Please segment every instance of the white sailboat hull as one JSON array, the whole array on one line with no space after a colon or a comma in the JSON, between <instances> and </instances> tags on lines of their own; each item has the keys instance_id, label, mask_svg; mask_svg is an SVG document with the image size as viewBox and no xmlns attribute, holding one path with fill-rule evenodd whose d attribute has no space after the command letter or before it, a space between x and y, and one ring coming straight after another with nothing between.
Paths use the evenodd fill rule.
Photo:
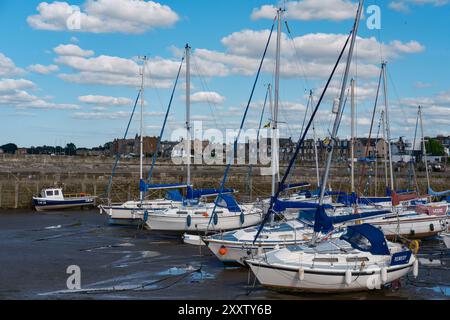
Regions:
<instances>
[{"instance_id":1,"label":"white sailboat hull","mask_svg":"<svg viewBox=\"0 0 450 320\"><path fill-rule=\"evenodd\" d=\"M446 229L446 224L447 216L438 216L422 214L417 216L407 217L403 217L398 220L394 217L387 219L381 219L367 220L367 222L381 229L385 235L387 239L393 239L398 235L412 239L418 239L435 236Z\"/></svg>"},{"instance_id":2,"label":"white sailboat hull","mask_svg":"<svg viewBox=\"0 0 450 320\"><path fill-rule=\"evenodd\" d=\"M203 233L207 231L221 231L237 229L255 225L261 222L261 213L244 213L244 223L241 223L240 213L234 214L218 215L218 223L215 225L212 221L210 224L210 216L206 217L202 215L192 215L190 226L187 222L187 215L176 215L165 213L150 213L146 225L150 230L161 231L186 232L201 232Z\"/></svg>"},{"instance_id":3,"label":"white sailboat hull","mask_svg":"<svg viewBox=\"0 0 450 320\"><path fill-rule=\"evenodd\" d=\"M382 285L381 274L381 268L361 272L357 269L352 272L352 276L350 284L346 284L346 278L345 271L330 271L330 269L313 269L305 268L303 271L303 279L300 279L300 274L298 269L291 268L283 266L269 265L261 261L249 260L248 263L252 271L262 285L272 289L285 291L316 292L332 292L355 291L363 291L377 289L381 289ZM409 264L387 268L387 280L383 283L390 283L401 278L413 270L414 257Z\"/></svg>"}]
</instances>

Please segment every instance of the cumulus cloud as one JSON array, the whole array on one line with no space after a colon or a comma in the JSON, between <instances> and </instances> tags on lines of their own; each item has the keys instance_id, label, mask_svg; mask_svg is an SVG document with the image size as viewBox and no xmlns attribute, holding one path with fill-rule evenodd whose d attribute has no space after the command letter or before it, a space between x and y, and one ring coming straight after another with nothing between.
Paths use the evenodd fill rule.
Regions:
<instances>
[{"instance_id":1,"label":"cumulus cloud","mask_svg":"<svg viewBox=\"0 0 450 320\"><path fill-rule=\"evenodd\" d=\"M29 93L24 89L33 89L37 86L33 82L25 79L0 79L0 105L4 106L13 107L20 109L32 108L37 109L80 109L79 105L71 104L64 104L52 102L50 97L42 98Z\"/></svg>"},{"instance_id":2,"label":"cumulus cloud","mask_svg":"<svg viewBox=\"0 0 450 320\"><path fill-rule=\"evenodd\" d=\"M356 15L357 4L349 0L323 0L319 1L315 0L302 0L300 1L289 1L282 5L286 10L285 15L288 19L297 20L333 20L337 21L341 20L352 19ZM259 8L255 8L250 17L255 20L258 19L273 19L276 15L277 6L269 5L264 5Z\"/></svg>"},{"instance_id":3,"label":"cumulus cloud","mask_svg":"<svg viewBox=\"0 0 450 320\"><path fill-rule=\"evenodd\" d=\"M2 53L0 53L0 76L7 77L20 75L24 73L23 69L17 67L13 61Z\"/></svg>"},{"instance_id":4,"label":"cumulus cloud","mask_svg":"<svg viewBox=\"0 0 450 320\"><path fill-rule=\"evenodd\" d=\"M119 119L128 118L130 117L131 112L127 111L117 111L113 112L77 112L72 114L71 117L75 119L84 120L115 120ZM143 112L144 116L162 116L165 114L162 112Z\"/></svg>"},{"instance_id":5,"label":"cumulus cloud","mask_svg":"<svg viewBox=\"0 0 450 320\"><path fill-rule=\"evenodd\" d=\"M29 65L27 69L32 72L40 74L48 74L59 70L59 67L56 65L46 65L38 64Z\"/></svg>"},{"instance_id":6,"label":"cumulus cloud","mask_svg":"<svg viewBox=\"0 0 450 320\"><path fill-rule=\"evenodd\" d=\"M212 91L208 92L204 91L200 91L195 93L191 95L191 102L194 103L206 103L221 104L225 101L225 97L216 92L212 92Z\"/></svg>"},{"instance_id":7,"label":"cumulus cloud","mask_svg":"<svg viewBox=\"0 0 450 320\"><path fill-rule=\"evenodd\" d=\"M99 106L123 106L130 105L134 102L131 99L123 97L102 96L100 95L85 95L83 96L79 96L78 99L81 102L88 104Z\"/></svg>"},{"instance_id":8,"label":"cumulus cloud","mask_svg":"<svg viewBox=\"0 0 450 320\"><path fill-rule=\"evenodd\" d=\"M69 56L88 57L94 55L94 51L90 50L84 50L78 46L73 44L61 44L59 45L53 49L55 53L61 56Z\"/></svg>"},{"instance_id":9,"label":"cumulus cloud","mask_svg":"<svg viewBox=\"0 0 450 320\"><path fill-rule=\"evenodd\" d=\"M83 10L78 7L65 2L56 1L51 3L41 2L37 7L38 14L32 15L27 17L27 22L32 28L37 29L57 31L70 30L79 32L108 33L116 32L121 33L142 33L149 30L160 27L169 27L175 24L179 19L178 15L168 6L153 1L133 0L88 0L82 6Z\"/></svg>"},{"instance_id":10,"label":"cumulus cloud","mask_svg":"<svg viewBox=\"0 0 450 320\"><path fill-rule=\"evenodd\" d=\"M1 79L0 82L0 93L3 92L11 92L17 90L26 89L35 87L35 84L31 81L24 79Z\"/></svg>"},{"instance_id":11,"label":"cumulus cloud","mask_svg":"<svg viewBox=\"0 0 450 320\"><path fill-rule=\"evenodd\" d=\"M443 6L449 3L449 0L397 0L395 1L391 1L388 6L390 8L393 10L404 13L409 13L411 9L410 7L412 6L419 5L432 5L436 7L441 6Z\"/></svg>"}]
</instances>

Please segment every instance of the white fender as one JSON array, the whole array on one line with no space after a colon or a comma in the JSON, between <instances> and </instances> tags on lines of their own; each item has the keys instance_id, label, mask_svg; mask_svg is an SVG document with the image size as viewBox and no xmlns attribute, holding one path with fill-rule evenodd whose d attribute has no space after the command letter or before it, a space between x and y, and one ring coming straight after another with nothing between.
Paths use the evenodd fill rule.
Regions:
<instances>
[{"instance_id":1,"label":"white fender","mask_svg":"<svg viewBox=\"0 0 450 320\"><path fill-rule=\"evenodd\" d=\"M380 275L381 279L381 283L384 284L387 282L388 275L387 274L387 269L386 267L382 267L381 270Z\"/></svg>"},{"instance_id":2,"label":"white fender","mask_svg":"<svg viewBox=\"0 0 450 320\"><path fill-rule=\"evenodd\" d=\"M298 271L299 280L302 281L304 280L304 269L301 265Z\"/></svg>"},{"instance_id":3,"label":"white fender","mask_svg":"<svg viewBox=\"0 0 450 320\"><path fill-rule=\"evenodd\" d=\"M350 269L347 269L345 273L345 283L348 285L350 285L352 281L352 273Z\"/></svg>"},{"instance_id":4,"label":"white fender","mask_svg":"<svg viewBox=\"0 0 450 320\"><path fill-rule=\"evenodd\" d=\"M419 271L419 264L417 259L416 259L413 264L413 275L416 279L417 278Z\"/></svg>"},{"instance_id":5,"label":"white fender","mask_svg":"<svg viewBox=\"0 0 450 320\"><path fill-rule=\"evenodd\" d=\"M263 254L263 250L261 246L259 246L257 250L257 255L260 256Z\"/></svg>"}]
</instances>

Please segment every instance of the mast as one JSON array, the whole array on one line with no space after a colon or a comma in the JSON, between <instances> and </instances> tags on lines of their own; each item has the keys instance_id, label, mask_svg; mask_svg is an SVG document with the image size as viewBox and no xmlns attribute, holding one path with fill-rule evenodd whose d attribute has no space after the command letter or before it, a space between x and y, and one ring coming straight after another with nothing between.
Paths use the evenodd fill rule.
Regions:
<instances>
[{"instance_id":1,"label":"mast","mask_svg":"<svg viewBox=\"0 0 450 320\"><path fill-rule=\"evenodd\" d=\"M385 123L386 129L386 136L388 145L389 157L390 182L391 192L394 192L395 188L394 187L393 166L392 161L392 153L391 142L390 129L388 105L387 88L386 64L386 63L387 62L383 62L382 65L383 74L384 94L385 109L386 125Z\"/></svg>"},{"instance_id":2,"label":"mast","mask_svg":"<svg viewBox=\"0 0 450 320\"><path fill-rule=\"evenodd\" d=\"M190 186L191 174L190 170L191 154L191 144L190 121L190 49L191 49L187 43L185 47L186 67L186 105L186 121L185 125L186 131L186 137L187 141L186 145L187 151L187 172L186 183L188 187Z\"/></svg>"},{"instance_id":3,"label":"mast","mask_svg":"<svg viewBox=\"0 0 450 320\"><path fill-rule=\"evenodd\" d=\"M352 32L350 45L343 79L341 88L340 93L337 112L331 136L330 143L330 148L328 152L327 160L324 175L322 181L319 205L322 205L329 174L333 153L334 146L335 142L343 109L344 96L350 67L352 58L353 51L362 10L364 1L360 0L356 17Z\"/></svg>"},{"instance_id":4,"label":"mast","mask_svg":"<svg viewBox=\"0 0 450 320\"><path fill-rule=\"evenodd\" d=\"M383 154L384 158L384 163L385 183L385 187L386 191L389 185L388 180L388 171L387 162L388 164L387 155L388 150L387 147L386 134L385 117L385 113L383 109L381 112L381 114L382 134L384 142Z\"/></svg>"},{"instance_id":5,"label":"mast","mask_svg":"<svg viewBox=\"0 0 450 320\"><path fill-rule=\"evenodd\" d=\"M144 98L144 86L145 70L147 58L147 56L143 56L143 61L141 79L140 100L140 180L144 179L143 178L143 156L144 158L143 151L143 120ZM140 201L142 201L144 196L144 192L140 191Z\"/></svg>"},{"instance_id":6,"label":"mast","mask_svg":"<svg viewBox=\"0 0 450 320\"><path fill-rule=\"evenodd\" d=\"M313 120L312 124L313 136L313 140L315 159L316 175L317 183L317 187L320 188L320 183L319 164L318 154L317 143L317 137L315 127L315 120ZM310 105L313 106L313 101L312 90L310 90Z\"/></svg>"},{"instance_id":7,"label":"mast","mask_svg":"<svg viewBox=\"0 0 450 320\"><path fill-rule=\"evenodd\" d=\"M272 137L271 146L272 180L272 190L271 195L274 196L276 191L276 178L278 171L279 164L278 153L279 152L278 143L277 127L278 121L279 95L279 84L280 62L281 36L281 17L283 9L279 8L277 11L277 28L276 51L275 80L275 96L273 112L272 119Z\"/></svg>"},{"instance_id":8,"label":"mast","mask_svg":"<svg viewBox=\"0 0 450 320\"><path fill-rule=\"evenodd\" d=\"M354 148L355 128L355 91L354 93L355 85L355 80L351 78L351 131L351 192L353 193L355 192L354 175Z\"/></svg>"},{"instance_id":9,"label":"mast","mask_svg":"<svg viewBox=\"0 0 450 320\"><path fill-rule=\"evenodd\" d=\"M422 115L421 106L419 106L418 109L418 111L420 122L421 131L423 148L423 158L425 163L425 167L427 182L427 194L430 187L429 170L428 168L427 157L425 140L424 135L423 126Z\"/></svg>"}]
</instances>

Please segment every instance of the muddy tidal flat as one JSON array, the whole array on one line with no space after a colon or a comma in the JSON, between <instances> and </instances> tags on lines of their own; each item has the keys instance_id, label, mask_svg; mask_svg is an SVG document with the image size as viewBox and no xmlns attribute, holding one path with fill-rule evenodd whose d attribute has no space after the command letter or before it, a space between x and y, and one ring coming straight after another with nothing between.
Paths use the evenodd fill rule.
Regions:
<instances>
[{"instance_id":1,"label":"muddy tidal flat","mask_svg":"<svg viewBox=\"0 0 450 320\"><path fill-rule=\"evenodd\" d=\"M381 299L450 299L450 252L438 238L422 241L419 253L419 278L404 278L398 286L370 292L334 295L302 294L288 294L269 291L254 282L247 269L225 268L206 247L199 247L183 244L178 237L157 235L149 231L130 227L126 228L108 225L106 216L99 214L97 210L80 210L59 212L7 211L0 212L0 299L185 299ZM70 266L78 266L80 270L81 290L70 291L67 287L68 274L66 269Z\"/></svg>"}]
</instances>

